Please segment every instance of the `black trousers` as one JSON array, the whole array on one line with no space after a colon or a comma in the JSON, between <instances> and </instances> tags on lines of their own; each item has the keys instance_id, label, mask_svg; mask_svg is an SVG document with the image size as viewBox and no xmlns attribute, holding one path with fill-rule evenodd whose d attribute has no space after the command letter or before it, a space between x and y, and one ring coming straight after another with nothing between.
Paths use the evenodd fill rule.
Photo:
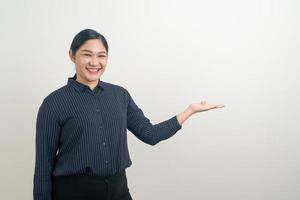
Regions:
<instances>
[{"instance_id":1,"label":"black trousers","mask_svg":"<svg viewBox=\"0 0 300 200\"><path fill-rule=\"evenodd\" d=\"M53 176L52 183L53 183L52 188L52 200L132 200L129 190L127 182L126 172L124 171L113 176L104 178L105 177L83 175L73 176Z\"/></svg>"}]
</instances>

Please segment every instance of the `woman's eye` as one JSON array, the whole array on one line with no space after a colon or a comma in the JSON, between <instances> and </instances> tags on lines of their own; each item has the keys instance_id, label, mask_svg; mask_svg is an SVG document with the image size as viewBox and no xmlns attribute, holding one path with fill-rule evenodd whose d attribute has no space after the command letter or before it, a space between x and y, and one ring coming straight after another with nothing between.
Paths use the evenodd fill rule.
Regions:
<instances>
[{"instance_id":1,"label":"woman's eye","mask_svg":"<svg viewBox=\"0 0 300 200\"><path fill-rule=\"evenodd\" d=\"M82 54L85 56L90 56L90 54Z\"/></svg>"}]
</instances>

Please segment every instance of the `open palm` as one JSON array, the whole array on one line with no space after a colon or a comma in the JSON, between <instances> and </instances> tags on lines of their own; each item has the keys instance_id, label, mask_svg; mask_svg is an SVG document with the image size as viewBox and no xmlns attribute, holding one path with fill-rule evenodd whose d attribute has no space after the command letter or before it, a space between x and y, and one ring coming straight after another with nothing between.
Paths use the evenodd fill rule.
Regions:
<instances>
[{"instance_id":1,"label":"open palm","mask_svg":"<svg viewBox=\"0 0 300 200\"><path fill-rule=\"evenodd\" d=\"M201 112L206 111L211 109L222 108L225 106L222 104L214 104L206 103L206 101L202 101L198 103L192 103L190 106L191 110L196 113L197 112Z\"/></svg>"}]
</instances>

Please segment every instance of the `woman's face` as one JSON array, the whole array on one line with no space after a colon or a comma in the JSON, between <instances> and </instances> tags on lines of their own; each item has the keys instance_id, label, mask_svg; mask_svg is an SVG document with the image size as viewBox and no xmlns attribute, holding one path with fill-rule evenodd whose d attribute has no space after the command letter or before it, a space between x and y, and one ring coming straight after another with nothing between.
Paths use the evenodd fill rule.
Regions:
<instances>
[{"instance_id":1,"label":"woman's face","mask_svg":"<svg viewBox=\"0 0 300 200\"><path fill-rule=\"evenodd\" d=\"M103 74L107 64L108 57L107 52L105 48L100 39L91 39L87 41L76 51L75 55L72 53L71 49L69 53L71 60L75 63L76 69L77 79L78 81L93 87L96 86L101 75Z\"/></svg>"}]
</instances>

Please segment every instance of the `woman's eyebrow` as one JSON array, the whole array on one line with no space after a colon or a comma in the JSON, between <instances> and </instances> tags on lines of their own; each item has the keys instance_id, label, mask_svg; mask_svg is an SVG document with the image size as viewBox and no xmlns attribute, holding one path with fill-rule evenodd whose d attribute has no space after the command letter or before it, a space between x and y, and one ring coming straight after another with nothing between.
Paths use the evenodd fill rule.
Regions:
<instances>
[{"instance_id":1,"label":"woman's eyebrow","mask_svg":"<svg viewBox=\"0 0 300 200\"><path fill-rule=\"evenodd\" d=\"M88 53L92 53L94 52L86 49L84 49L81 51L90 52ZM98 51L100 52L95 52L98 53L106 53L106 51Z\"/></svg>"}]
</instances>

